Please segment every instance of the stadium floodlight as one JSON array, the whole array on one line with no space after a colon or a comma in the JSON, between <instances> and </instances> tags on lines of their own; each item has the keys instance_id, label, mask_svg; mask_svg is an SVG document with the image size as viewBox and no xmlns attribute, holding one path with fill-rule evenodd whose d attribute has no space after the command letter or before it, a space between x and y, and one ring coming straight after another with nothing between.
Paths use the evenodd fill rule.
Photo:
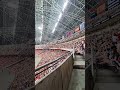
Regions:
<instances>
[{"instance_id":1,"label":"stadium floodlight","mask_svg":"<svg viewBox=\"0 0 120 90\"><path fill-rule=\"evenodd\" d=\"M55 31L55 27L52 32L53 34Z\"/></svg>"},{"instance_id":2,"label":"stadium floodlight","mask_svg":"<svg viewBox=\"0 0 120 90\"><path fill-rule=\"evenodd\" d=\"M42 36L40 36L40 43L42 40Z\"/></svg>"},{"instance_id":3,"label":"stadium floodlight","mask_svg":"<svg viewBox=\"0 0 120 90\"><path fill-rule=\"evenodd\" d=\"M58 18L58 23L60 19L61 19L62 15L62 14L61 12Z\"/></svg>"},{"instance_id":4,"label":"stadium floodlight","mask_svg":"<svg viewBox=\"0 0 120 90\"><path fill-rule=\"evenodd\" d=\"M43 29L43 24L42 24L36 28L40 29L39 30L39 31L41 34L40 38L39 39L41 43L42 39L42 35Z\"/></svg>"},{"instance_id":5,"label":"stadium floodlight","mask_svg":"<svg viewBox=\"0 0 120 90\"><path fill-rule=\"evenodd\" d=\"M42 18L43 20L43 16L42 14Z\"/></svg>"},{"instance_id":6,"label":"stadium floodlight","mask_svg":"<svg viewBox=\"0 0 120 90\"><path fill-rule=\"evenodd\" d=\"M57 23L56 23L52 32L53 34L55 32L55 28L56 28L58 23L60 20L62 16L62 13L59 14L61 15L59 15Z\"/></svg>"},{"instance_id":7,"label":"stadium floodlight","mask_svg":"<svg viewBox=\"0 0 120 90\"><path fill-rule=\"evenodd\" d=\"M58 21L55 25L55 29L57 27Z\"/></svg>"},{"instance_id":8,"label":"stadium floodlight","mask_svg":"<svg viewBox=\"0 0 120 90\"><path fill-rule=\"evenodd\" d=\"M58 23L58 21L55 25L53 30L52 33L54 33Z\"/></svg>"},{"instance_id":9,"label":"stadium floodlight","mask_svg":"<svg viewBox=\"0 0 120 90\"><path fill-rule=\"evenodd\" d=\"M66 0L63 6L62 12L63 10L63 13L66 7L67 7L68 1L69 0Z\"/></svg>"},{"instance_id":10,"label":"stadium floodlight","mask_svg":"<svg viewBox=\"0 0 120 90\"><path fill-rule=\"evenodd\" d=\"M43 22L39 27L38 25L38 29L41 30L43 29Z\"/></svg>"},{"instance_id":11,"label":"stadium floodlight","mask_svg":"<svg viewBox=\"0 0 120 90\"><path fill-rule=\"evenodd\" d=\"M42 27L38 27L39 30L42 30Z\"/></svg>"}]
</instances>

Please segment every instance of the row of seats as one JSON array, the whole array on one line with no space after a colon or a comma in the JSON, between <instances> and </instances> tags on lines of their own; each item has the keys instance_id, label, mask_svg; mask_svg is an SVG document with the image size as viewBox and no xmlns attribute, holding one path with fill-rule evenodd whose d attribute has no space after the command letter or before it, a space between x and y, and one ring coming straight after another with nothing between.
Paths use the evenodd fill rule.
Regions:
<instances>
[{"instance_id":1,"label":"row of seats","mask_svg":"<svg viewBox=\"0 0 120 90\"><path fill-rule=\"evenodd\" d=\"M43 51L43 53L37 55L40 57L40 61L36 68L47 63L52 61L67 53L69 51L57 50L51 49L49 50L40 50L42 51L38 50L41 52Z\"/></svg>"},{"instance_id":2,"label":"row of seats","mask_svg":"<svg viewBox=\"0 0 120 90\"><path fill-rule=\"evenodd\" d=\"M85 32L86 31L81 31L80 33L76 33L72 35L69 37L64 38L59 40L55 40L54 42L49 42L46 44L57 44L66 42L70 41L79 37L84 36Z\"/></svg>"},{"instance_id":3,"label":"row of seats","mask_svg":"<svg viewBox=\"0 0 120 90\"><path fill-rule=\"evenodd\" d=\"M52 44L40 45L40 48L60 48L73 49L74 48L77 53L82 53L82 48L85 49L85 36L78 38L67 42L56 44Z\"/></svg>"}]
</instances>

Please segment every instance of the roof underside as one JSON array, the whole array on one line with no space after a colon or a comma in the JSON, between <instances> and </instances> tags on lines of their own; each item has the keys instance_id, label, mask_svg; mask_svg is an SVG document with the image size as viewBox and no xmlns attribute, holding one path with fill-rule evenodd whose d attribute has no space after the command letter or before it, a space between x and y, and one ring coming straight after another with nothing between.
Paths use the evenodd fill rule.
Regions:
<instances>
[{"instance_id":1,"label":"roof underside","mask_svg":"<svg viewBox=\"0 0 120 90\"><path fill-rule=\"evenodd\" d=\"M38 44L50 42L57 39L61 38L66 32L71 30L76 27L74 26L79 26L80 23L84 22L85 18L85 0L36 0L36 8L35 12L36 18L35 16L36 20L35 22L36 30L36 43ZM67 3L66 6L65 8L65 3ZM63 15L60 15L61 14Z\"/></svg>"}]
</instances>

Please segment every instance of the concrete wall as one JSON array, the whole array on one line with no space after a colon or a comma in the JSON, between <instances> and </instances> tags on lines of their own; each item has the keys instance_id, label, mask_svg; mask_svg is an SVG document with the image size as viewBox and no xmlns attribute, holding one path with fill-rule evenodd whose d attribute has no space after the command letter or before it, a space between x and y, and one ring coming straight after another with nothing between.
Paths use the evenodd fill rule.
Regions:
<instances>
[{"instance_id":1,"label":"concrete wall","mask_svg":"<svg viewBox=\"0 0 120 90\"><path fill-rule=\"evenodd\" d=\"M68 90L69 84L71 77L73 66L73 59L72 54L64 63L49 75L44 79L36 85L35 90Z\"/></svg>"}]
</instances>

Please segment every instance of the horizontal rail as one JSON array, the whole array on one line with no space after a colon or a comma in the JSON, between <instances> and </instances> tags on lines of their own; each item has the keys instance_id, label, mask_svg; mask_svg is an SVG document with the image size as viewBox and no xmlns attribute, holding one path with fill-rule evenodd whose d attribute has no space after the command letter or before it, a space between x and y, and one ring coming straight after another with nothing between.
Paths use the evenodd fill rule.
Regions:
<instances>
[{"instance_id":1,"label":"horizontal rail","mask_svg":"<svg viewBox=\"0 0 120 90\"><path fill-rule=\"evenodd\" d=\"M54 71L58 66L62 64L63 61L64 63L64 59L67 57L64 57L70 54L72 55L72 53L70 52L68 53L67 53L59 58L53 61L39 67L35 70L35 81L38 82L39 80L39 82L45 78L46 76L50 75L50 73Z\"/></svg>"},{"instance_id":2,"label":"horizontal rail","mask_svg":"<svg viewBox=\"0 0 120 90\"><path fill-rule=\"evenodd\" d=\"M59 64L51 71L47 74L37 81L35 81L35 86L29 87L26 89L24 90L30 90L35 89L36 85L40 82L42 81L50 75L59 68L62 66L60 65L62 65L67 61L65 60L69 60L68 59L73 53L70 52L66 54L68 56L66 57L65 58L60 64L59 61L60 60L57 60ZM54 64L55 65L57 62L54 63ZM53 66L52 63L51 65ZM64 56L65 56L65 55L64 54ZM46 69L46 68L45 67L45 69Z\"/></svg>"},{"instance_id":3,"label":"horizontal rail","mask_svg":"<svg viewBox=\"0 0 120 90\"><path fill-rule=\"evenodd\" d=\"M70 54L68 53L50 62L47 63L41 66L39 66L38 68L35 69L35 71L38 71L39 69L44 68L46 66L50 65L51 64L59 60L59 59L62 59L65 55ZM70 52L71 53L71 52Z\"/></svg>"}]
</instances>

